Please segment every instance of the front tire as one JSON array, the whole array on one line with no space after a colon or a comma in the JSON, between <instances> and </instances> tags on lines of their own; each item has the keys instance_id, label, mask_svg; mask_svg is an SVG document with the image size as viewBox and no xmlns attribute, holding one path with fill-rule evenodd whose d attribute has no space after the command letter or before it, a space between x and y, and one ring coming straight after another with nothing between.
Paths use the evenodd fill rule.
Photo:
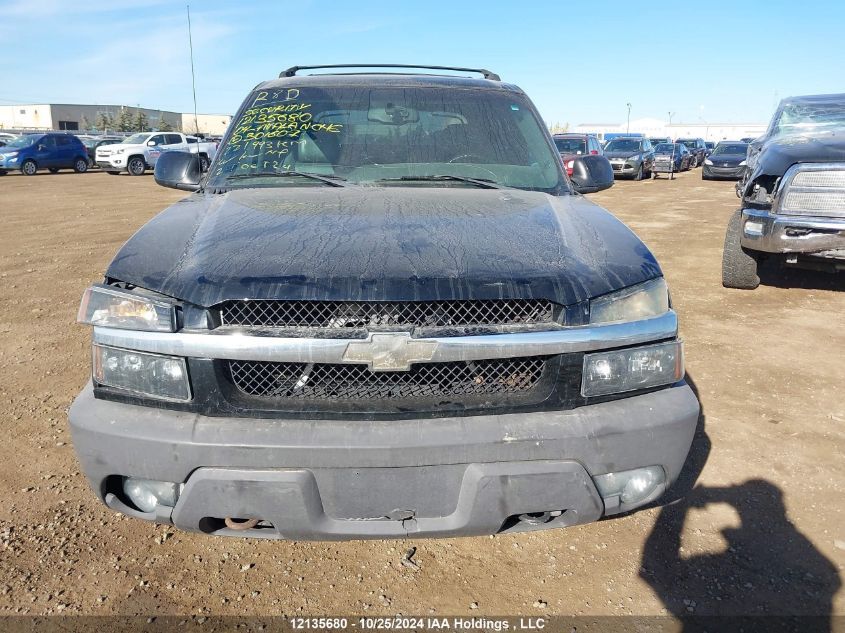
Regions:
<instances>
[{"instance_id":1,"label":"front tire","mask_svg":"<svg viewBox=\"0 0 845 633\"><path fill-rule=\"evenodd\" d=\"M737 210L731 217L728 224L723 250L722 273L722 285L727 288L748 289L756 289L760 283L758 272L758 259L748 251L742 248L740 240L741 224L741 211Z\"/></svg>"},{"instance_id":2,"label":"front tire","mask_svg":"<svg viewBox=\"0 0 845 633\"><path fill-rule=\"evenodd\" d=\"M85 173L88 169L88 160L81 158L77 158L74 164L74 171L77 173Z\"/></svg>"},{"instance_id":3,"label":"front tire","mask_svg":"<svg viewBox=\"0 0 845 633\"><path fill-rule=\"evenodd\" d=\"M146 167L144 160L142 157L135 156L130 159L127 164L127 170L130 175L135 176L140 176L145 173Z\"/></svg>"},{"instance_id":4,"label":"front tire","mask_svg":"<svg viewBox=\"0 0 845 633\"><path fill-rule=\"evenodd\" d=\"M24 175L31 176L35 175L37 171L37 165L34 160L28 159L23 163L21 167L21 171Z\"/></svg>"}]
</instances>

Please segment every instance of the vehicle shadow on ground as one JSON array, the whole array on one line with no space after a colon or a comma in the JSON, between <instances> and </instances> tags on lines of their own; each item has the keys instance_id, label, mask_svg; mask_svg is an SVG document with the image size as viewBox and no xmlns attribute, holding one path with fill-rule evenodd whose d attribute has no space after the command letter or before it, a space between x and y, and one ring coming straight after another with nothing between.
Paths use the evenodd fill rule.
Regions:
<instances>
[{"instance_id":1,"label":"vehicle shadow on ground","mask_svg":"<svg viewBox=\"0 0 845 633\"><path fill-rule=\"evenodd\" d=\"M845 273L834 273L785 267L768 262L760 265L759 274L762 285L783 288L795 288L845 291Z\"/></svg>"},{"instance_id":2,"label":"vehicle shadow on ground","mask_svg":"<svg viewBox=\"0 0 845 633\"><path fill-rule=\"evenodd\" d=\"M835 565L819 552L787 517L782 491L769 481L754 478L736 486L715 487L695 485L710 451L711 444L704 430L705 415L702 411L692 448L684 468L645 543L639 576L650 585L670 613L683 619L683 631L743 630L748 631L831 631L832 598L842 585ZM692 534L683 530L690 511L706 511L725 543L718 551L704 551L697 546L699 539L712 546L713 535L703 534L705 523ZM712 616L790 616L763 620L716 619ZM688 376L688 381L698 396L694 381ZM733 524L738 515L739 525Z\"/></svg>"}]
</instances>

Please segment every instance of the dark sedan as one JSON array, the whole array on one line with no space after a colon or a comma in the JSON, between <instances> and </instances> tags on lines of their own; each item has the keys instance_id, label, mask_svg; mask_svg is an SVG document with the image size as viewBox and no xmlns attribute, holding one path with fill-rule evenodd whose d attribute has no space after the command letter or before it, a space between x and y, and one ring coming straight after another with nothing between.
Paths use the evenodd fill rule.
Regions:
<instances>
[{"instance_id":1,"label":"dark sedan","mask_svg":"<svg viewBox=\"0 0 845 633\"><path fill-rule=\"evenodd\" d=\"M612 139L604 148L604 154L610 161L615 177L624 176L631 177L636 180L640 180L646 175L651 175L654 161L654 153L652 145L648 139L640 137L621 137Z\"/></svg>"},{"instance_id":2,"label":"dark sedan","mask_svg":"<svg viewBox=\"0 0 845 633\"><path fill-rule=\"evenodd\" d=\"M654 148L655 156L653 171L654 178L660 173L667 173L671 175L683 171L690 169L692 159L692 155L686 147L680 143L661 143Z\"/></svg>"},{"instance_id":3,"label":"dark sedan","mask_svg":"<svg viewBox=\"0 0 845 633\"><path fill-rule=\"evenodd\" d=\"M691 169L697 167L703 164L706 158L706 153L707 149L704 140L700 138L678 138L675 143L680 143L685 145L692 155Z\"/></svg>"},{"instance_id":4,"label":"dark sedan","mask_svg":"<svg viewBox=\"0 0 845 633\"><path fill-rule=\"evenodd\" d=\"M718 144L711 154L704 162L702 173L702 180L719 179L730 179L737 180L741 178L745 170L748 144L737 141L725 141Z\"/></svg>"}]
</instances>

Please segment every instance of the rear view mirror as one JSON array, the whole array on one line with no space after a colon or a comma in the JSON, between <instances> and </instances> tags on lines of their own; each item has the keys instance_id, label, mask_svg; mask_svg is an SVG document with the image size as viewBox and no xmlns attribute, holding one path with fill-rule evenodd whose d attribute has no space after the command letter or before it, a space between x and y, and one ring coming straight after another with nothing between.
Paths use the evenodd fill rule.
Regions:
<instances>
[{"instance_id":1,"label":"rear view mirror","mask_svg":"<svg viewBox=\"0 0 845 633\"><path fill-rule=\"evenodd\" d=\"M157 184L166 187L189 191L196 191L199 187L201 176L200 166L198 156L189 152L175 151L166 151L159 156L155 164L154 177Z\"/></svg>"},{"instance_id":2,"label":"rear view mirror","mask_svg":"<svg viewBox=\"0 0 845 633\"><path fill-rule=\"evenodd\" d=\"M614 183L612 166L606 157L599 155L585 155L573 159L571 180L576 192L583 194L597 192L611 187Z\"/></svg>"}]
</instances>

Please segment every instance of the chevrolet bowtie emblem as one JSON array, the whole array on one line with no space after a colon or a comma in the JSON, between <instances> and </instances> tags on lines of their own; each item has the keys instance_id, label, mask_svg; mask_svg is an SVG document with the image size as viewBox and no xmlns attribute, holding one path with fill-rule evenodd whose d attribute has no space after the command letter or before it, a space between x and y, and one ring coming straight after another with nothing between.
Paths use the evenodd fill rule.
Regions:
<instances>
[{"instance_id":1,"label":"chevrolet bowtie emblem","mask_svg":"<svg viewBox=\"0 0 845 633\"><path fill-rule=\"evenodd\" d=\"M430 361L438 345L435 341L417 340L411 338L410 333L404 332L396 333L379 333L371 334L367 340L349 343L342 358L348 362L366 362L371 370L375 372L386 371L409 371L412 363Z\"/></svg>"}]
</instances>

